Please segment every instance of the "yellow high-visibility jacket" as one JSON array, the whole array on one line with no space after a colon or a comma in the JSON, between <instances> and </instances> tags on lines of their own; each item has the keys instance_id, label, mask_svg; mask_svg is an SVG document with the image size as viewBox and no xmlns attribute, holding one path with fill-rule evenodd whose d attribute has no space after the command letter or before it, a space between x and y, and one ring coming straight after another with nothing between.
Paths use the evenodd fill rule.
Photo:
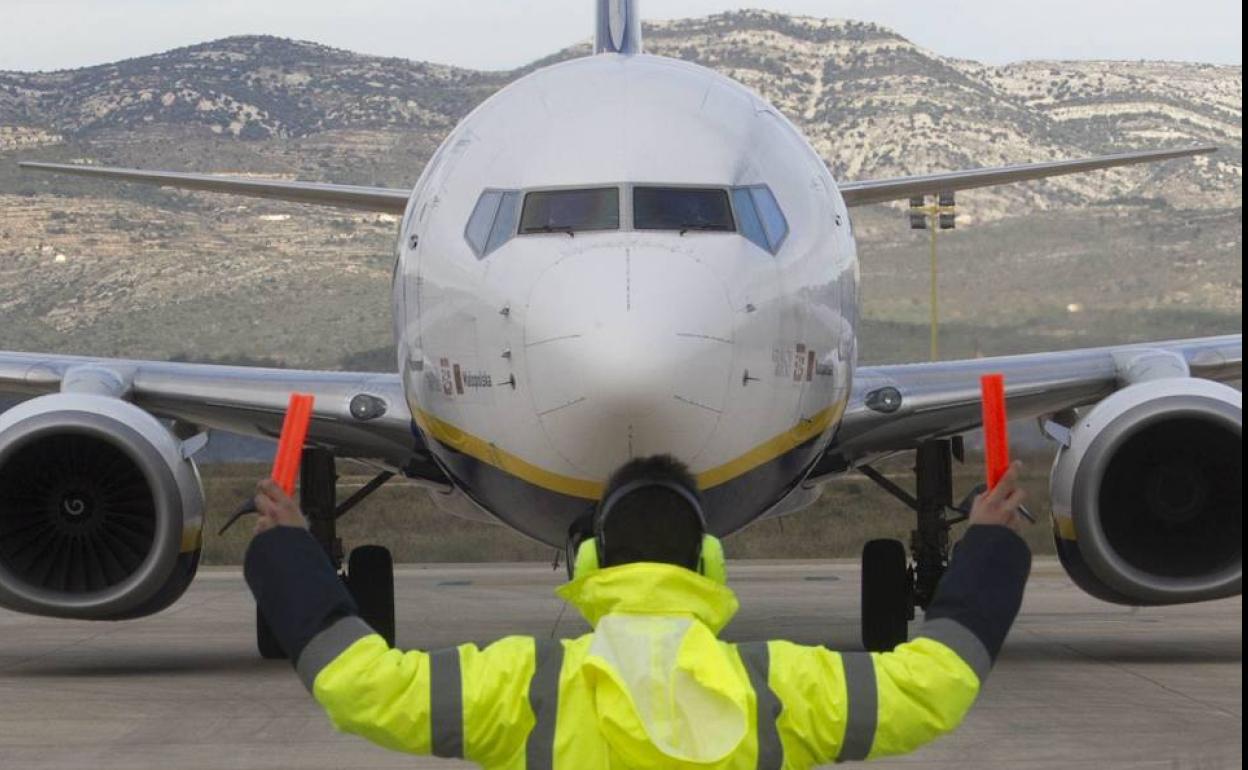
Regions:
<instances>
[{"instance_id":1,"label":"yellow high-visibility jacket","mask_svg":"<svg viewBox=\"0 0 1248 770\"><path fill-rule=\"evenodd\" d=\"M595 631L576 639L553 641L511 636L481 649L471 644L430 652L393 650L359 618L354 604L317 541L305 530L279 526L252 539L243 570L262 613L306 685L337 727L399 751L468 758L487 768L513 770L755 770L808 768L829 761L872 758L907 752L956 727L973 702L1019 608L1031 557L1022 539L1002 526L971 526L964 535L930 605L918 638L887 653L843 653L781 641L734 644L716 638L739 605L728 588L681 567L640 562L591 572L558 591L581 611Z\"/></svg>"},{"instance_id":2,"label":"yellow high-visibility jacket","mask_svg":"<svg viewBox=\"0 0 1248 770\"><path fill-rule=\"evenodd\" d=\"M976 636L954 620L930 621L918 638L886 654L844 653L780 641L733 644L715 638L739 606L732 591L689 570L664 564L638 563L600 570L559 590L596 629L577 639L547 642L515 635L481 648L471 644L431 652L394 650L357 617L343 617L315 636L299 656L297 670L336 726L398 751L471 759L486 768L517 770L588 770L630 768L774 769L805 768L836 760L863 759L908 752L957 726L975 699L991 656Z\"/></svg>"}]
</instances>

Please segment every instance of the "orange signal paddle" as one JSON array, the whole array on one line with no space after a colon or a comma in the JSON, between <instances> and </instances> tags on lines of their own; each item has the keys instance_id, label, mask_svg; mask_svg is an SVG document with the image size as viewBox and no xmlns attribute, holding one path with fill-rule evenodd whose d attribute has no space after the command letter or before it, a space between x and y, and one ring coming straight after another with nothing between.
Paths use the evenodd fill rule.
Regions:
<instances>
[{"instance_id":1,"label":"orange signal paddle","mask_svg":"<svg viewBox=\"0 0 1248 770\"><path fill-rule=\"evenodd\" d=\"M986 479L989 489L995 488L1001 478L1008 470L1010 464L1004 384L1004 376L1000 373L983 375L981 379L982 407L982 418L985 441Z\"/></svg>"},{"instance_id":2,"label":"orange signal paddle","mask_svg":"<svg viewBox=\"0 0 1248 770\"><path fill-rule=\"evenodd\" d=\"M289 497L293 494L302 456L302 451L308 431L315 397L309 394L292 393L284 420L280 438L271 475L272 480L278 484Z\"/></svg>"},{"instance_id":3,"label":"orange signal paddle","mask_svg":"<svg viewBox=\"0 0 1248 770\"><path fill-rule=\"evenodd\" d=\"M995 488L1010 467L1004 380L1004 375L999 373L981 375L982 418L985 441L986 480L988 490ZM1035 516L1024 506L1019 505L1018 513L1028 521L1034 524L1036 520Z\"/></svg>"},{"instance_id":4,"label":"orange signal paddle","mask_svg":"<svg viewBox=\"0 0 1248 770\"><path fill-rule=\"evenodd\" d=\"M271 475L271 479L280 486L287 496L293 496L302 456L302 451L309 428L315 396L307 394L292 393L285 416ZM257 512L253 498L248 498L237 508L217 533L221 535L244 515Z\"/></svg>"}]
</instances>

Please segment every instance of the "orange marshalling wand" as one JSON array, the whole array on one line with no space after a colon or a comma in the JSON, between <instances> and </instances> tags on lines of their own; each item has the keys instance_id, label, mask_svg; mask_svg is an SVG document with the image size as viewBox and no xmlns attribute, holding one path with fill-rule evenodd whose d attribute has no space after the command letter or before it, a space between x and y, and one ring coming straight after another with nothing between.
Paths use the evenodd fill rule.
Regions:
<instances>
[{"instance_id":1,"label":"orange marshalling wand","mask_svg":"<svg viewBox=\"0 0 1248 770\"><path fill-rule=\"evenodd\" d=\"M981 376L982 407L982 418L985 441L986 479L989 489L994 488L1008 469L1010 462L1008 442L1006 406L1004 387L1004 376L1000 374L989 374Z\"/></svg>"},{"instance_id":2,"label":"orange marshalling wand","mask_svg":"<svg viewBox=\"0 0 1248 770\"><path fill-rule=\"evenodd\" d=\"M314 400L314 396L308 394L292 393L284 421L271 475L272 480L278 484L288 496L293 496L300 465L303 447L309 428Z\"/></svg>"}]
</instances>

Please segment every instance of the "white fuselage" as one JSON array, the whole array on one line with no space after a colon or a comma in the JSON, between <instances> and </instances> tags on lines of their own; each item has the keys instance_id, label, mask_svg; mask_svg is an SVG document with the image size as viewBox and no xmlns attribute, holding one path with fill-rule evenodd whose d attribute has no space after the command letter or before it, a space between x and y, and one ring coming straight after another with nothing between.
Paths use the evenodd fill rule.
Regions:
<instances>
[{"instance_id":1,"label":"white fuselage","mask_svg":"<svg viewBox=\"0 0 1248 770\"><path fill-rule=\"evenodd\" d=\"M735 82L695 65L654 56L606 54L562 63L531 74L497 93L461 122L436 152L415 188L402 225L394 294L399 363L411 412L435 455L474 502L518 529L548 542L559 542L572 517L591 506L611 472L632 457L668 452L691 466L704 490L711 529L722 534L739 528L778 505L831 439L849 394L856 353L858 263L848 212L831 174L797 129L762 98ZM735 188L766 184L787 220L788 234L773 254L738 233L633 229L631 189L635 184ZM619 228L605 231L519 234L480 259L465 237L466 226L484 190L618 187Z\"/></svg>"}]
</instances>

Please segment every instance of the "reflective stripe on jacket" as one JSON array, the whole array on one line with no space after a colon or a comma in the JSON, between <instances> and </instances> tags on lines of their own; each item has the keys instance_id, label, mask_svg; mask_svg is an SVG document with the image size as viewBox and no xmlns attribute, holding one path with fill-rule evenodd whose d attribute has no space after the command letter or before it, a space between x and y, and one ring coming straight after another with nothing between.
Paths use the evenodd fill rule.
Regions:
<instances>
[{"instance_id":1,"label":"reflective stripe on jacket","mask_svg":"<svg viewBox=\"0 0 1248 770\"><path fill-rule=\"evenodd\" d=\"M1021 540L1003 528L971 527L999 532L967 535L916 639L883 654L844 653L781 641L733 644L714 637L738 607L732 592L689 571L667 565L633 564L603 570L560 589L594 626L596 632L571 640L537 642L529 637L508 637L483 648L470 644L430 652L393 650L352 613L332 618L296 651L298 673L337 727L398 751L471 759L484 767L514 770L588 770L629 768L724 769L805 768L831 761L865 759L908 752L956 727L972 704L1017 610L1030 559ZM262 579L259 568L247 578L259 596L282 592L279 578Z\"/></svg>"},{"instance_id":2,"label":"reflective stripe on jacket","mask_svg":"<svg viewBox=\"0 0 1248 770\"><path fill-rule=\"evenodd\" d=\"M338 729L360 735L387 748L419 754L466 758L489 768L516 770L592 770L626 766L602 735L592 692L577 672L591 638L537 643L530 637L508 637L480 650L472 644L428 653L390 650L381 637L359 628L363 634L314 677L313 693ZM883 654L843 653L783 642L730 645L754 694L747 735L735 752L715 764L695 765L675 761L665 766L757 769L804 768L836 760L853 760L908 752L957 726L978 693L980 678L953 650L933 640L920 639Z\"/></svg>"}]
</instances>

